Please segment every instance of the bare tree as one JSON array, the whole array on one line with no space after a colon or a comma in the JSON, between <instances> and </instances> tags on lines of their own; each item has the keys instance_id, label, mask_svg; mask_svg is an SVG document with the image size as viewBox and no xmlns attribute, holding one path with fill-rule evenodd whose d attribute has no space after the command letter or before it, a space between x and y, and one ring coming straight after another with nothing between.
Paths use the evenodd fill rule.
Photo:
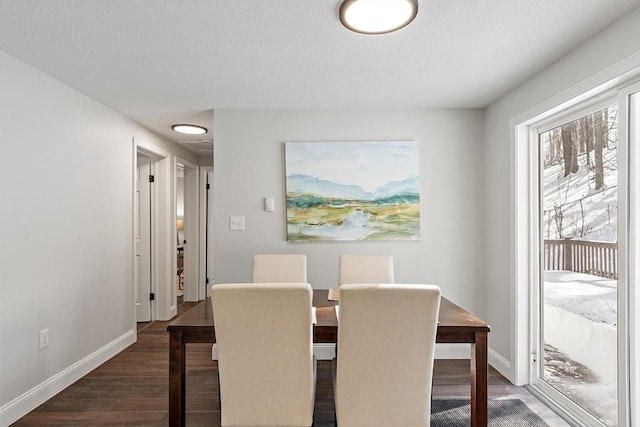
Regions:
<instances>
[{"instance_id":1,"label":"bare tree","mask_svg":"<svg viewBox=\"0 0 640 427\"><path fill-rule=\"evenodd\" d=\"M562 205L560 205L556 203L554 203L554 214L553 219L555 223L556 227L557 238L563 238L563 218Z\"/></svg>"},{"instance_id":2,"label":"bare tree","mask_svg":"<svg viewBox=\"0 0 640 427\"><path fill-rule=\"evenodd\" d=\"M561 126L561 134L563 151L564 167L564 176L566 177L571 173L575 173L578 171L577 154L577 148L575 141L572 137L572 123L568 123Z\"/></svg>"},{"instance_id":3,"label":"bare tree","mask_svg":"<svg viewBox=\"0 0 640 427\"><path fill-rule=\"evenodd\" d=\"M602 189L604 185L603 151L606 141L608 130L604 125L607 119L607 109L602 110L594 113L594 149L595 171L595 189L598 190Z\"/></svg>"},{"instance_id":4,"label":"bare tree","mask_svg":"<svg viewBox=\"0 0 640 427\"><path fill-rule=\"evenodd\" d=\"M586 155L585 164L588 168L591 167L591 158L590 153L593 148L593 133L591 129L591 123L590 116L585 116L579 119L580 127L580 131L581 139L583 143L584 152Z\"/></svg>"}]
</instances>

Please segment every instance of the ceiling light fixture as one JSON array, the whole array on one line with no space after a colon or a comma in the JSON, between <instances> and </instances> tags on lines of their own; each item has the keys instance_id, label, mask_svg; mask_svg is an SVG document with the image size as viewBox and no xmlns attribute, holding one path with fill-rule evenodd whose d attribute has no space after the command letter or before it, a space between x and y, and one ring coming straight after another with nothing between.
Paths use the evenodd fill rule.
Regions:
<instances>
[{"instance_id":1,"label":"ceiling light fixture","mask_svg":"<svg viewBox=\"0 0 640 427\"><path fill-rule=\"evenodd\" d=\"M355 32L366 34L384 34L396 31L406 26L413 21L417 14L418 10L418 0L344 0L340 7L339 13L342 24L347 28Z\"/></svg>"},{"instance_id":2,"label":"ceiling light fixture","mask_svg":"<svg viewBox=\"0 0 640 427\"><path fill-rule=\"evenodd\" d=\"M171 126L174 131L185 134L196 135L205 134L208 132L207 128L198 125L186 124L175 124Z\"/></svg>"}]
</instances>

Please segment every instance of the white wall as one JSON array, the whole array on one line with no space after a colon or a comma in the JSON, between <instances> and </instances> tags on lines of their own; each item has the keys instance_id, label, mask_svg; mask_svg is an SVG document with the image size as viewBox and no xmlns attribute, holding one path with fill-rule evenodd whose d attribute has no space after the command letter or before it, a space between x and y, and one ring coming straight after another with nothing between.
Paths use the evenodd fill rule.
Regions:
<instances>
[{"instance_id":1,"label":"white wall","mask_svg":"<svg viewBox=\"0 0 640 427\"><path fill-rule=\"evenodd\" d=\"M512 363L510 354L513 334L513 320L511 316L513 284L511 258L512 246L514 239L511 211L514 201L514 185L510 171L512 167L511 119L611 66L640 51L640 7L631 12L542 72L502 98L485 110L484 161L484 191L485 205L484 223L486 244L484 251L486 319L491 325L490 346L507 361Z\"/></svg>"},{"instance_id":2,"label":"white wall","mask_svg":"<svg viewBox=\"0 0 640 427\"><path fill-rule=\"evenodd\" d=\"M251 256L256 253L302 253L308 256L308 279L314 288L329 288L337 286L338 255L342 253L392 254L394 258L397 282L438 284L442 288L444 296L479 315L483 315L482 290L484 286L479 264L482 259L479 249L483 207L481 192L483 115L480 110L335 110L259 111L215 110L214 222L215 226L215 283L251 281ZM285 234L285 200L284 141L406 140L419 140L420 148L421 190L421 241L315 243L287 242ZM246 231L229 231L229 215L245 215ZM270 213L263 210L263 197L274 197L276 210Z\"/></svg>"},{"instance_id":3,"label":"white wall","mask_svg":"<svg viewBox=\"0 0 640 427\"><path fill-rule=\"evenodd\" d=\"M142 139L188 159L196 158L172 143L161 139L130 120L60 82L0 51L0 144L0 213L2 228L0 253L0 425L6 425L57 391L76 376L94 368L100 361L130 344L135 338L131 268L132 262L132 219L133 137ZM49 347L39 351L39 330L49 328Z\"/></svg>"}]
</instances>

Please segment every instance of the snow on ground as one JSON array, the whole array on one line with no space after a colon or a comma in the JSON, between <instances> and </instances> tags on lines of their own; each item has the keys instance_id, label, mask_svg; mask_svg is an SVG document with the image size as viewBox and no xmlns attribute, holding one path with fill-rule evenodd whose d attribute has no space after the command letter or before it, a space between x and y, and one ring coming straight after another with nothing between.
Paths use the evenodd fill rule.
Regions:
<instances>
[{"instance_id":1,"label":"snow on ground","mask_svg":"<svg viewBox=\"0 0 640 427\"><path fill-rule=\"evenodd\" d=\"M568 357L550 345L546 345L544 354L545 366L544 378L548 383L569 397L580 406L588 408L589 412L595 415L603 421L605 425L616 426L617 410L617 390L614 383L605 384L587 367Z\"/></svg>"},{"instance_id":2,"label":"snow on ground","mask_svg":"<svg viewBox=\"0 0 640 427\"><path fill-rule=\"evenodd\" d=\"M545 284L544 291L544 300L546 304L550 304L577 314L595 322L617 327L617 281L587 274L568 271L544 271Z\"/></svg>"},{"instance_id":3,"label":"snow on ground","mask_svg":"<svg viewBox=\"0 0 640 427\"><path fill-rule=\"evenodd\" d=\"M568 271L544 271L544 302L545 380L608 425L616 425L617 413L617 281L596 276Z\"/></svg>"}]
</instances>

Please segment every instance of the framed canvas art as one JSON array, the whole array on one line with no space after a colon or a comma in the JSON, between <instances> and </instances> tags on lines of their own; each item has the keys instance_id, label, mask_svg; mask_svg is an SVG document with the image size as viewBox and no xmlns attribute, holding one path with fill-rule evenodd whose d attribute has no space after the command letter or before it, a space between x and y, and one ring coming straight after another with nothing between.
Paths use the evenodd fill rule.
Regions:
<instances>
[{"instance_id":1,"label":"framed canvas art","mask_svg":"<svg viewBox=\"0 0 640 427\"><path fill-rule=\"evenodd\" d=\"M417 240L420 236L420 188L418 143L414 141L356 141L352 142L285 142L287 240L294 241Z\"/></svg>"}]
</instances>

